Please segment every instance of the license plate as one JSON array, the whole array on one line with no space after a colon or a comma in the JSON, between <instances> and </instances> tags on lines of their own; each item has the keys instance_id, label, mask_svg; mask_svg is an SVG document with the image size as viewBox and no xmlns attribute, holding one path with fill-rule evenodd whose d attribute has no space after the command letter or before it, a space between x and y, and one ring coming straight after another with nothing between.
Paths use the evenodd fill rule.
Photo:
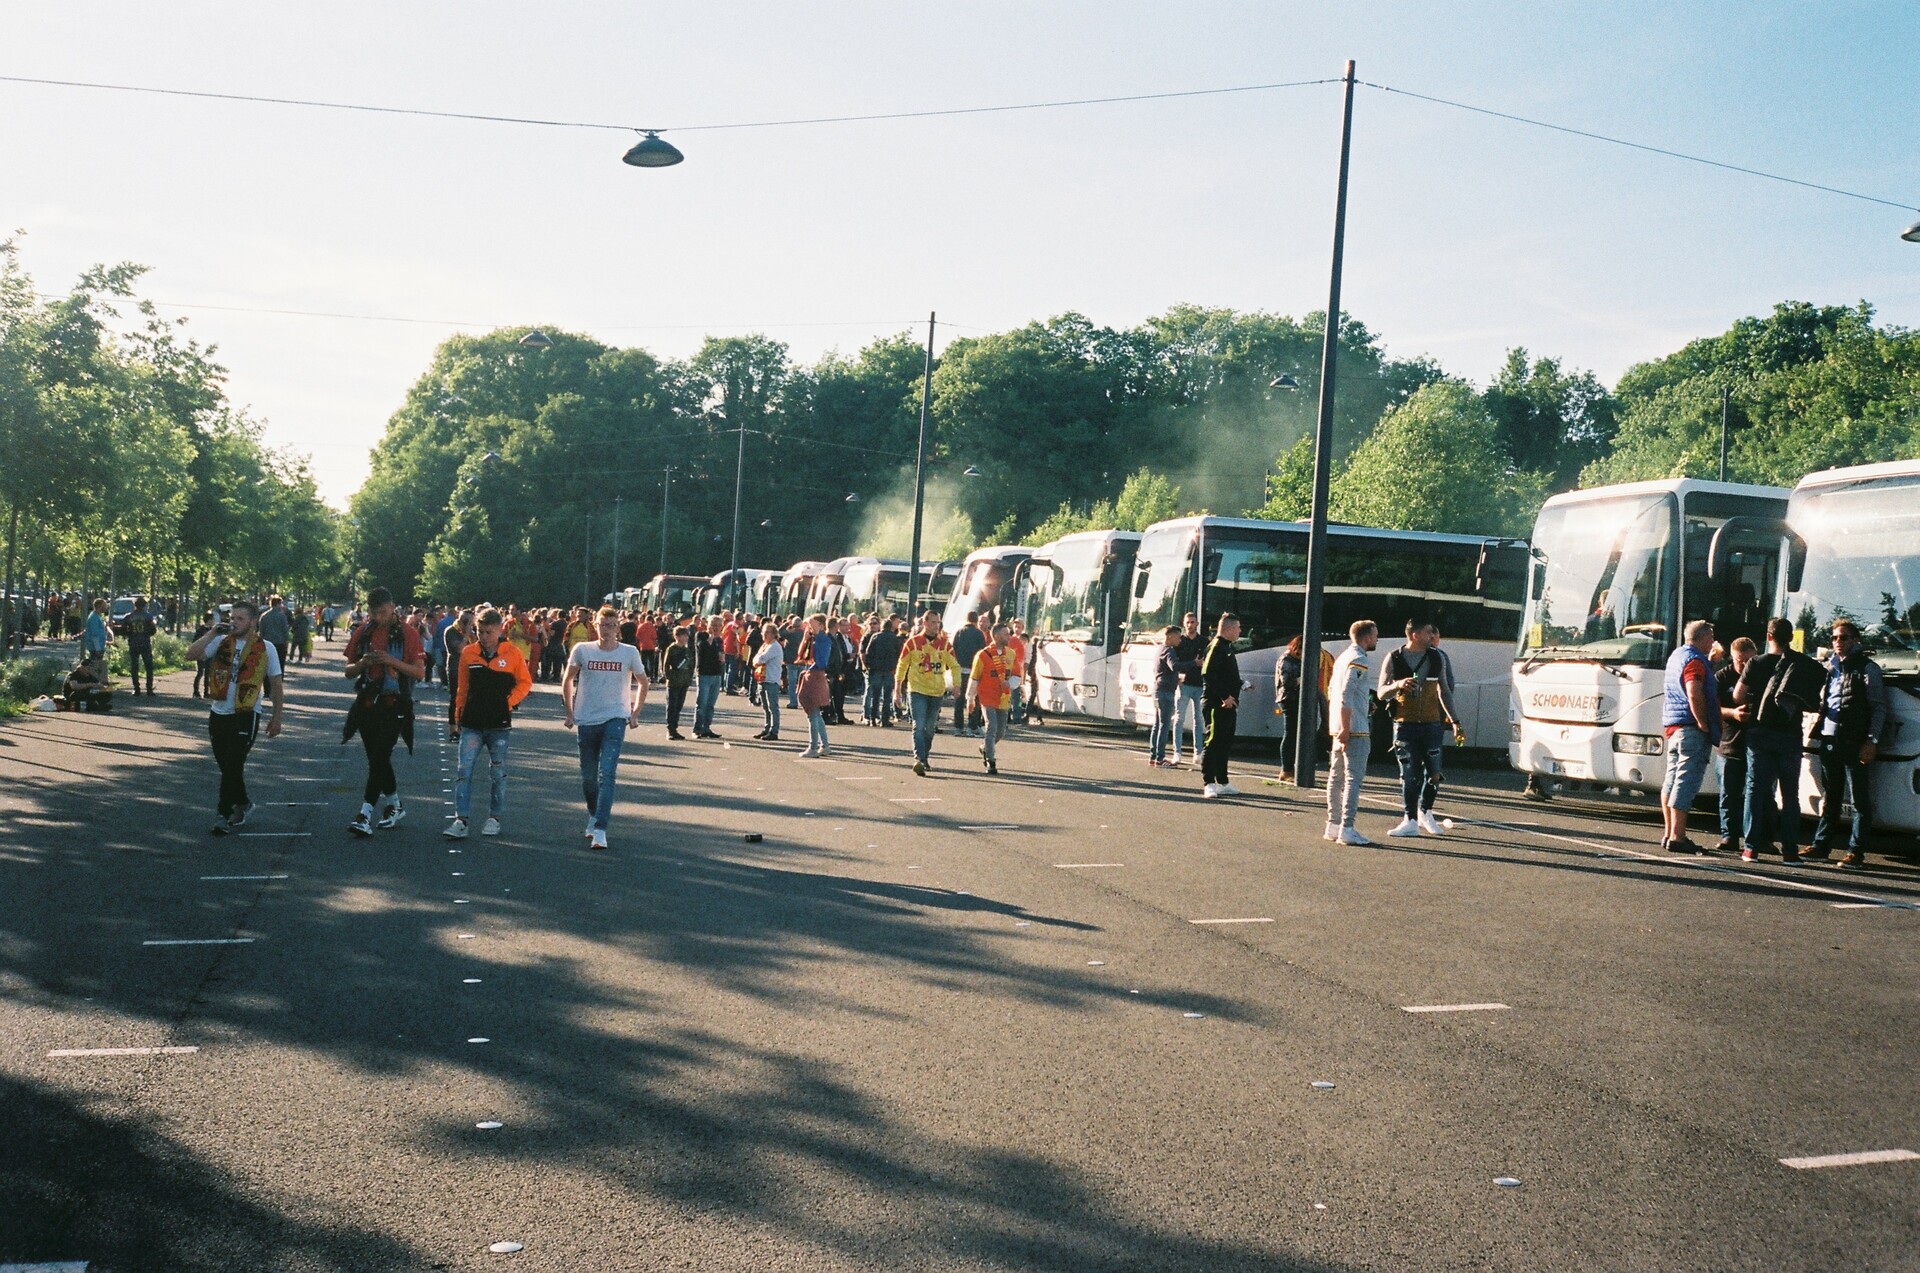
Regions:
<instances>
[{"instance_id":1,"label":"license plate","mask_svg":"<svg viewBox=\"0 0 1920 1273\"><path fill-rule=\"evenodd\" d=\"M1551 771L1554 775L1578 778L1585 778L1590 777L1590 768L1586 762L1554 760L1550 762Z\"/></svg>"}]
</instances>

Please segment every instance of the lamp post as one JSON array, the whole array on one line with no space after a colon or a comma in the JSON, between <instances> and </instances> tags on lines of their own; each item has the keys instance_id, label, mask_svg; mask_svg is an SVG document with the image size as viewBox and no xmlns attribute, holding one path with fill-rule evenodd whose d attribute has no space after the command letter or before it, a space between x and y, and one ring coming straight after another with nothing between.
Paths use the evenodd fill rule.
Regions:
<instances>
[{"instance_id":1,"label":"lamp post","mask_svg":"<svg viewBox=\"0 0 1920 1273\"><path fill-rule=\"evenodd\" d=\"M617 493L614 499L613 539L611 549L610 592L616 594L620 591L618 583L619 563L621 509L622 497Z\"/></svg>"},{"instance_id":2,"label":"lamp post","mask_svg":"<svg viewBox=\"0 0 1920 1273\"><path fill-rule=\"evenodd\" d=\"M930 312L923 378L923 393L920 413L916 459L915 490L911 551L912 558L908 582L909 596L908 615L911 624L917 617L920 587L923 516L932 366L935 335L936 312Z\"/></svg>"},{"instance_id":3,"label":"lamp post","mask_svg":"<svg viewBox=\"0 0 1920 1273\"><path fill-rule=\"evenodd\" d=\"M660 573L664 575L667 571L668 551L668 534L670 497L672 476L679 466L669 465L664 468L661 539Z\"/></svg>"},{"instance_id":4,"label":"lamp post","mask_svg":"<svg viewBox=\"0 0 1920 1273\"><path fill-rule=\"evenodd\" d=\"M1308 790L1315 786L1316 741L1319 723L1318 686L1327 548L1327 530L1339 322L1340 298L1355 72L1355 61L1347 60L1344 78L1344 108L1339 160L1329 295L1325 325L1310 516L1302 640L1300 702L1294 762L1295 785Z\"/></svg>"}]
</instances>

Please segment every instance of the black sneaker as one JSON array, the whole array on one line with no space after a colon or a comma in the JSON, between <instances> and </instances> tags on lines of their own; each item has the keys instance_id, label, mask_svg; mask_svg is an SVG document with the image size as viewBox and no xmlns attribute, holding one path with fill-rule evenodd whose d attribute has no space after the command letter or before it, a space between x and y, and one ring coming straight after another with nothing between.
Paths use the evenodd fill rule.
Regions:
<instances>
[{"instance_id":1,"label":"black sneaker","mask_svg":"<svg viewBox=\"0 0 1920 1273\"><path fill-rule=\"evenodd\" d=\"M986 770L989 775L998 775L997 760L988 760L986 763Z\"/></svg>"},{"instance_id":2,"label":"black sneaker","mask_svg":"<svg viewBox=\"0 0 1920 1273\"><path fill-rule=\"evenodd\" d=\"M1730 837L1723 838L1717 843L1712 851L1716 853L1731 853L1741 850L1741 844L1738 839Z\"/></svg>"},{"instance_id":3,"label":"black sneaker","mask_svg":"<svg viewBox=\"0 0 1920 1273\"><path fill-rule=\"evenodd\" d=\"M1835 864L1839 868L1845 870L1862 870L1866 865L1863 853L1850 851L1842 856Z\"/></svg>"},{"instance_id":4,"label":"black sneaker","mask_svg":"<svg viewBox=\"0 0 1920 1273\"><path fill-rule=\"evenodd\" d=\"M929 767L925 761L916 761L913 767L913 772L918 776L926 777Z\"/></svg>"},{"instance_id":5,"label":"black sneaker","mask_svg":"<svg viewBox=\"0 0 1920 1273\"><path fill-rule=\"evenodd\" d=\"M228 819L223 817L218 819L210 828L210 833L216 836L225 836L229 834L231 829Z\"/></svg>"},{"instance_id":6,"label":"black sneaker","mask_svg":"<svg viewBox=\"0 0 1920 1273\"><path fill-rule=\"evenodd\" d=\"M1812 845L1803 852L1803 860L1811 862L1827 862L1830 855L1830 849L1826 846Z\"/></svg>"}]
</instances>

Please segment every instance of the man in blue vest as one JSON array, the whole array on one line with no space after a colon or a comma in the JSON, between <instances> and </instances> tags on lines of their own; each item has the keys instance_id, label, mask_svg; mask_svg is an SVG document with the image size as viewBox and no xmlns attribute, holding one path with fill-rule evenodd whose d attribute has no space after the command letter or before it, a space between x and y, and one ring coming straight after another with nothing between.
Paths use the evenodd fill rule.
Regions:
<instances>
[{"instance_id":1,"label":"man in blue vest","mask_svg":"<svg viewBox=\"0 0 1920 1273\"><path fill-rule=\"evenodd\" d=\"M1842 618L1833 622L1827 680L1820 708L1820 723L1812 741L1821 780L1820 817L1807 858L1825 861L1839 835L1843 806L1850 801L1853 811L1846 852L1836 865L1852 870L1864 867L1864 844L1872 813L1870 770L1888 722L1888 703L1881 669L1868 655L1854 621Z\"/></svg>"},{"instance_id":2,"label":"man in blue vest","mask_svg":"<svg viewBox=\"0 0 1920 1273\"><path fill-rule=\"evenodd\" d=\"M1661 799L1664 823L1663 848L1672 853L1698 854L1705 851L1686 837L1689 810L1712 766L1713 750L1720 740L1721 718L1716 680L1708 655L1714 643L1714 627L1708 620L1696 620L1686 625L1684 642L1672 653L1665 667L1662 724L1666 740L1667 764Z\"/></svg>"}]
</instances>

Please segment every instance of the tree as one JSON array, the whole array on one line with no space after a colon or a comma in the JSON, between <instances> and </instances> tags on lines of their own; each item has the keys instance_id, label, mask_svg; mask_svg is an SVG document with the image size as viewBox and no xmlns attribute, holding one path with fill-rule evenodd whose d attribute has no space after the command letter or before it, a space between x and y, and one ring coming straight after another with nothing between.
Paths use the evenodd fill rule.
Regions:
<instances>
[{"instance_id":1,"label":"tree","mask_svg":"<svg viewBox=\"0 0 1920 1273\"><path fill-rule=\"evenodd\" d=\"M1563 373L1558 359L1530 359L1526 349L1513 347L1481 398L1495 421L1501 450L1512 467L1544 473L1551 491L1573 489L1583 468L1606 453L1618 429L1614 399L1591 372Z\"/></svg>"},{"instance_id":2,"label":"tree","mask_svg":"<svg viewBox=\"0 0 1920 1273\"><path fill-rule=\"evenodd\" d=\"M1541 476L1512 468L1500 448L1498 425L1477 394L1460 381L1444 381L1422 387L1405 403L1388 412L1370 438L1358 449L1332 484L1330 513L1336 520L1391 529L1500 535L1525 533L1546 493Z\"/></svg>"}]
</instances>

